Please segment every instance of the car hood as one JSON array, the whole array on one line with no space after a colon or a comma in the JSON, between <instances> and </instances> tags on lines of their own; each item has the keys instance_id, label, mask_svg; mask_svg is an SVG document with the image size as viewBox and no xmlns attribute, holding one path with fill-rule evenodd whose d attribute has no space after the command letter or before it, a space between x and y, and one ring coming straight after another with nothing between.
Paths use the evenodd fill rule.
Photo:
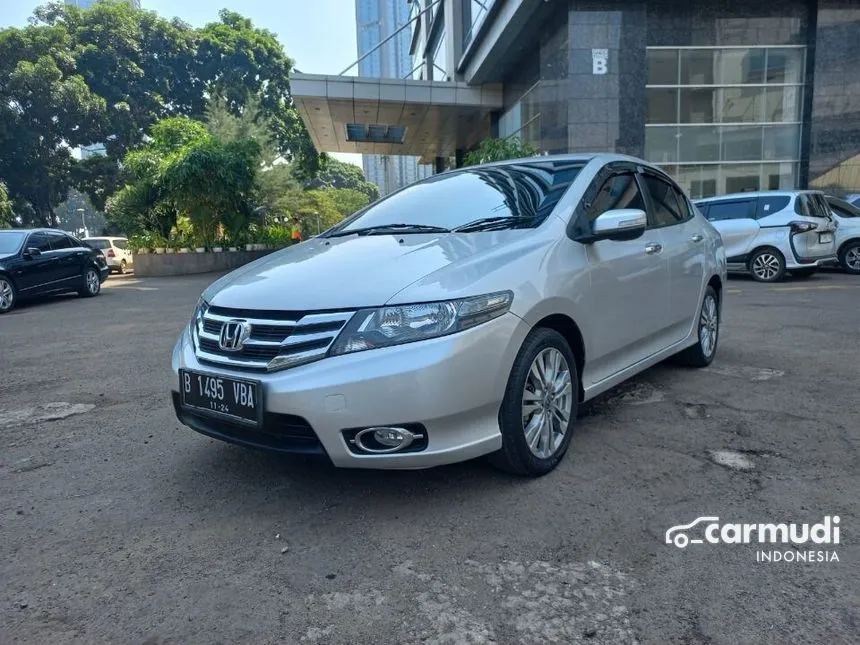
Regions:
<instances>
[{"instance_id":1,"label":"car hood","mask_svg":"<svg viewBox=\"0 0 860 645\"><path fill-rule=\"evenodd\" d=\"M483 233L353 236L341 238L316 238L262 258L223 277L211 285L202 295L210 305L243 309L300 311L354 308L383 305L408 286L443 269L456 270L457 266L479 256L494 255L528 238L535 231L526 229ZM441 286L433 299L444 299L458 296Z\"/></svg>"}]
</instances>

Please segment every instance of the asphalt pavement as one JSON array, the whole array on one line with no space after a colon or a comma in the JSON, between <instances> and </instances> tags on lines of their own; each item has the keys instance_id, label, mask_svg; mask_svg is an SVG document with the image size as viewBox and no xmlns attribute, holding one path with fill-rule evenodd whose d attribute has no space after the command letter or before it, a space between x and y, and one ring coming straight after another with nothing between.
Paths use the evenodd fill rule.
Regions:
<instances>
[{"instance_id":1,"label":"asphalt pavement","mask_svg":"<svg viewBox=\"0 0 860 645\"><path fill-rule=\"evenodd\" d=\"M708 370L688 370L661 364L586 406L567 456L556 472L535 481L499 474L482 460L422 472L341 471L312 461L266 455L206 438L176 423L169 399L171 346L212 276L162 279L111 277L98 298L58 297L23 305L0 320L0 643L246 644L621 644L860 643L860 386L860 278L830 272L769 286L739 277L728 282L718 358ZM821 522L824 516L840 516L841 543L815 546L839 557L827 562L757 562L761 544L691 544L683 549L665 543L666 530L704 516L718 516L721 522ZM805 548L767 546L796 558Z\"/></svg>"}]
</instances>

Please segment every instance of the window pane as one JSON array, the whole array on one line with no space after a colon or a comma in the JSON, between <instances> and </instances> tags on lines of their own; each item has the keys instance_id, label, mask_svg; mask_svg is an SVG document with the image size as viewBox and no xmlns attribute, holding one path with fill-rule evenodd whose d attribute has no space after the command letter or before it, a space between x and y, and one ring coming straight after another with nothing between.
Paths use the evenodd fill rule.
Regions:
<instances>
[{"instance_id":1,"label":"window pane","mask_svg":"<svg viewBox=\"0 0 860 645\"><path fill-rule=\"evenodd\" d=\"M800 128L796 125L789 125L785 126L765 126L764 131L764 154L763 159L781 160L782 159L795 159L799 158L799 142Z\"/></svg>"},{"instance_id":2,"label":"window pane","mask_svg":"<svg viewBox=\"0 0 860 645\"><path fill-rule=\"evenodd\" d=\"M720 90L720 104L721 121L725 123L733 123L742 122L755 123L762 122L763 116L764 90L758 87L739 87Z\"/></svg>"},{"instance_id":3,"label":"window pane","mask_svg":"<svg viewBox=\"0 0 860 645\"><path fill-rule=\"evenodd\" d=\"M743 165L726 165L722 167L722 171L725 185L724 192L728 194L734 193L754 191L760 190L760 172L761 168L760 164L745 164Z\"/></svg>"},{"instance_id":4,"label":"window pane","mask_svg":"<svg viewBox=\"0 0 860 645\"><path fill-rule=\"evenodd\" d=\"M698 198L714 196L717 192L718 166L712 165L706 165L704 166L680 166L677 178L679 184L687 193L692 198Z\"/></svg>"},{"instance_id":5,"label":"window pane","mask_svg":"<svg viewBox=\"0 0 860 645\"><path fill-rule=\"evenodd\" d=\"M648 72L647 84L652 85L678 85L678 50L648 50L646 54L647 58Z\"/></svg>"},{"instance_id":6,"label":"window pane","mask_svg":"<svg viewBox=\"0 0 860 645\"><path fill-rule=\"evenodd\" d=\"M678 123L677 107L678 95L678 90L672 89L652 89L647 89L648 108L647 106L647 123Z\"/></svg>"},{"instance_id":7,"label":"window pane","mask_svg":"<svg viewBox=\"0 0 860 645\"><path fill-rule=\"evenodd\" d=\"M708 214L707 218L711 221L720 221L725 220L750 218L754 217L756 200L736 200L728 201L710 202L708 206Z\"/></svg>"},{"instance_id":8,"label":"window pane","mask_svg":"<svg viewBox=\"0 0 860 645\"><path fill-rule=\"evenodd\" d=\"M763 188L770 190L792 190L796 188L796 176L797 164L793 163L784 163L782 164L764 164L762 169L763 177Z\"/></svg>"},{"instance_id":9,"label":"window pane","mask_svg":"<svg viewBox=\"0 0 860 645\"><path fill-rule=\"evenodd\" d=\"M50 244L52 250L58 250L65 249L73 247L72 246L71 240L66 236L62 234L52 233L48 234Z\"/></svg>"},{"instance_id":10,"label":"window pane","mask_svg":"<svg viewBox=\"0 0 860 645\"><path fill-rule=\"evenodd\" d=\"M762 127L725 127L722 131L722 159L735 161L752 160L762 160Z\"/></svg>"},{"instance_id":11,"label":"window pane","mask_svg":"<svg viewBox=\"0 0 860 645\"><path fill-rule=\"evenodd\" d=\"M668 163L677 161L677 143L678 127L646 127L645 154L647 160L657 163Z\"/></svg>"},{"instance_id":12,"label":"window pane","mask_svg":"<svg viewBox=\"0 0 860 645\"><path fill-rule=\"evenodd\" d=\"M37 248L42 252L46 252L50 251L50 246L47 235L40 233L33 233L30 237L27 243L27 248Z\"/></svg>"},{"instance_id":13,"label":"window pane","mask_svg":"<svg viewBox=\"0 0 860 645\"><path fill-rule=\"evenodd\" d=\"M604 212L615 209L636 209L645 210L645 204L636 182L632 174L621 174L609 178L603 185L597 195L593 200L589 213L589 220L591 221Z\"/></svg>"},{"instance_id":14,"label":"window pane","mask_svg":"<svg viewBox=\"0 0 860 645\"><path fill-rule=\"evenodd\" d=\"M680 161L685 162L719 161L719 132L716 126L692 126L680 128Z\"/></svg>"},{"instance_id":15,"label":"window pane","mask_svg":"<svg viewBox=\"0 0 860 645\"><path fill-rule=\"evenodd\" d=\"M715 107L717 94L718 90L710 89L682 89L680 97L680 123L715 123Z\"/></svg>"},{"instance_id":16,"label":"window pane","mask_svg":"<svg viewBox=\"0 0 860 645\"><path fill-rule=\"evenodd\" d=\"M669 184L656 178L645 175L644 181L651 198L653 209L651 213L653 226L660 227L678 223L684 220L686 209L682 210L678 202L675 192Z\"/></svg>"},{"instance_id":17,"label":"window pane","mask_svg":"<svg viewBox=\"0 0 860 645\"><path fill-rule=\"evenodd\" d=\"M720 71L718 83L727 85L764 83L765 49L728 49L721 51L720 60Z\"/></svg>"},{"instance_id":18,"label":"window pane","mask_svg":"<svg viewBox=\"0 0 860 645\"><path fill-rule=\"evenodd\" d=\"M798 87L779 87L766 89L765 110L765 122L777 122L800 121L802 89Z\"/></svg>"},{"instance_id":19,"label":"window pane","mask_svg":"<svg viewBox=\"0 0 860 645\"><path fill-rule=\"evenodd\" d=\"M681 82L682 85L709 85L714 84L714 71L719 53L717 50L681 50L680 54Z\"/></svg>"},{"instance_id":20,"label":"window pane","mask_svg":"<svg viewBox=\"0 0 860 645\"><path fill-rule=\"evenodd\" d=\"M767 76L767 83L803 83L804 49L768 49Z\"/></svg>"},{"instance_id":21,"label":"window pane","mask_svg":"<svg viewBox=\"0 0 860 645\"><path fill-rule=\"evenodd\" d=\"M785 208L791 202L790 197L786 196L763 196L758 199L756 217L761 218L774 214ZM768 170L763 167L763 176L765 177L764 188L770 190L779 189L779 186L768 187Z\"/></svg>"}]
</instances>

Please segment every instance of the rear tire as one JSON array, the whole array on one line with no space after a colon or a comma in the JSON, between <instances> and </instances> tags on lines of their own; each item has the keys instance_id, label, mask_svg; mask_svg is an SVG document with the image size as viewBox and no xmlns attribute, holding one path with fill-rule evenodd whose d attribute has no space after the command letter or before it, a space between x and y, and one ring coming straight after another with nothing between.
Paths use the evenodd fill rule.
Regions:
<instances>
[{"instance_id":1,"label":"rear tire","mask_svg":"<svg viewBox=\"0 0 860 645\"><path fill-rule=\"evenodd\" d=\"M716 353L719 337L721 314L719 297L713 287L707 286L697 321L697 342L676 355L673 361L682 366L702 368L710 365L714 358Z\"/></svg>"},{"instance_id":2,"label":"rear tire","mask_svg":"<svg viewBox=\"0 0 860 645\"><path fill-rule=\"evenodd\" d=\"M7 313L13 309L17 301L17 292L14 284L10 278L0 275L0 314Z\"/></svg>"},{"instance_id":3,"label":"rear tire","mask_svg":"<svg viewBox=\"0 0 860 645\"><path fill-rule=\"evenodd\" d=\"M806 279L812 276L817 272L817 268L810 268L806 269L794 269L790 271L791 275L795 278L800 279Z\"/></svg>"},{"instance_id":4,"label":"rear tire","mask_svg":"<svg viewBox=\"0 0 860 645\"><path fill-rule=\"evenodd\" d=\"M535 477L547 474L558 465L566 452L570 443L577 414L579 386L579 378L575 357L565 338L556 331L545 328L536 328L525 339L512 368L499 417L502 440L502 449L490 456L491 463L502 470L519 475Z\"/></svg>"},{"instance_id":5,"label":"rear tire","mask_svg":"<svg viewBox=\"0 0 860 645\"><path fill-rule=\"evenodd\" d=\"M79 295L83 297L94 297L100 294L101 281L98 270L91 265L84 270L83 277L83 285L78 291Z\"/></svg>"},{"instance_id":6,"label":"rear tire","mask_svg":"<svg viewBox=\"0 0 860 645\"><path fill-rule=\"evenodd\" d=\"M839 252L839 262L842 269L848 273L856 275L860 275L860 240L851 240L842 246Z\"/></svg>"},{"instance_id":7,"label":"rear tire","mask_svg":"<svg viewBox=\"0 0 860 645\"><path fill-rule=\"evenodd\" d=\"M786 271L786 265L784 256L778 249L771 247L767 247L756 250L749 259L747 267L753 279L760 282L771 283L780 281L784 278Z\"/></svg>"},{"instance_id":8,"label":"rear tire","mask_svg":"<svg viewBox=\"0 0 860 645\"><path fill-rule=\"evenodd\" d=\"M122 259L120 263L119 274L121 275L125 275L127 271L127 264L126 260Z\"/></svg>"}]
</instances>

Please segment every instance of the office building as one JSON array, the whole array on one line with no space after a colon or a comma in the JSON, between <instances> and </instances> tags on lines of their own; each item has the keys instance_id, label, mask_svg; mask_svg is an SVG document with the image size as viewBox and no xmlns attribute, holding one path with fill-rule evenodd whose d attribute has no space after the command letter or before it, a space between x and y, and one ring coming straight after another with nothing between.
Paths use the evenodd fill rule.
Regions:
<instances>
[{"instance_id":1,"label":"office building","mask_svg":"<svg viewBox=\"0 0 860 645\"><path fill-rule=\"evenodd\" d=\"M860 192L860 4L855 0L787 0L777 3L754 3L744 0L480 0L412 0L412 10L421 15L413 32L410 55L423 71L406 80L300 76L293 81L293 95L319 149L350 152L368 149L436 158L440 168L446 158L458 156L488 136L521 137L545 152L615 151L640 156L663 166L693 197L756 189L815 187L840 192ZM346 99L354 110L340 109Z\"/></svg>"},{"instance_id":2,"label":"office building","mask_svg":"<svg viewBox=\"0 0 860 645\"><path fill-rule=\"evenodd\" d=\"M358 72L361 77L402 79L411 74L409 50L411 30L403 28L395 37L378 47L383 40L399 29L405 27L410 17L410 5L404 0L356 0L356 14L358 57L366 56L358 62ZM364 154L362 164L367 179L379 186L381 195L385 195L431 173L431 166L419 166L417 157L397 154L392 155Z\"/></svg>"}]
</instances>

